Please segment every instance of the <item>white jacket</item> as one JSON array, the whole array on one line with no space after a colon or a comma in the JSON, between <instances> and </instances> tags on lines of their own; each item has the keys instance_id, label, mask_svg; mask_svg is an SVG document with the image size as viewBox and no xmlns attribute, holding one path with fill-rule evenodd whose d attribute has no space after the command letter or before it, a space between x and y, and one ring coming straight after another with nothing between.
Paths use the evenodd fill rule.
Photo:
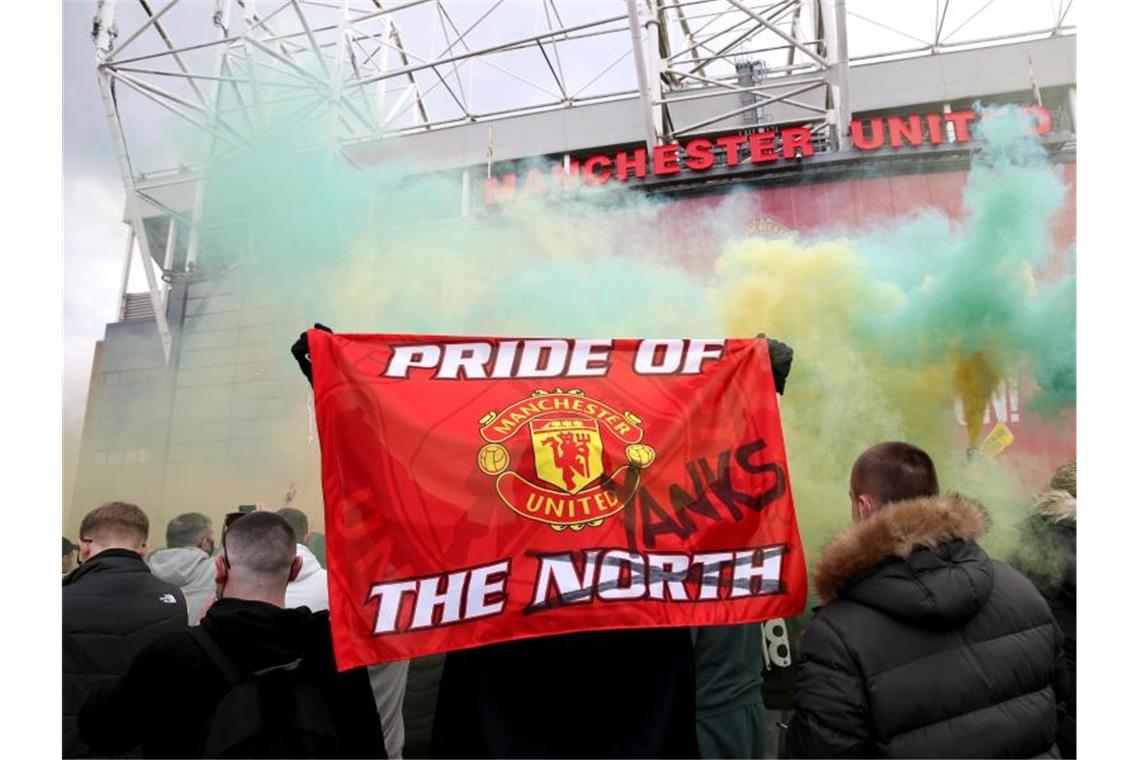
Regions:
<instances>
[{"instance_id":1,"label":"white jacket","mask_svg":"<svg viewBox=\"0 0 1140 760\"><path fill-rule=\"evenodd\" d=\"M180 547L157 550L149 556L148 563L154 576L169 583L180 587L187 602L188 618L191 625L197 624L207 603L214 598L216 589L215 579L216 575L214 560L203 550L196 547Z\"/></svg>"},{"instance_id":2,"label":"white jacket","mask_svg":"<svg viewBox=\"0 0 1140 760\"><path fill-rule=\"evenodd\" d=\"M302 544L297 544L297 555L302 558L302 566L296 579L288 583L286 590L286 607L291 608L304 606L315 612L329 609L327 574L309 548Z\"/></svg>"}]
</instances>

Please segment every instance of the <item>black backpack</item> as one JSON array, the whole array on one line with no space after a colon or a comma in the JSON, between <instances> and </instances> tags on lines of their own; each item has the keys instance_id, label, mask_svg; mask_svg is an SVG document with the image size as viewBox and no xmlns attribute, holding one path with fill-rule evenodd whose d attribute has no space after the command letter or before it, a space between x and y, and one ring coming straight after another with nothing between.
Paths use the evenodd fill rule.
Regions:
<instances>
[{"instance_id":1,"label":"black backpack","mask_svg":"<svg viewBox=\"0 0 1140 760\"><path fill-rule=\"evenodd\" d=\"M192 636L223 674L230 688L217 706L205 730L201 756L205 758L313 758L336 757L342 754L338 734L319 675L306 668L303 658L263 669L241 676L227 655L200 625L191 629Z\"/></svg>"}]
</instances>

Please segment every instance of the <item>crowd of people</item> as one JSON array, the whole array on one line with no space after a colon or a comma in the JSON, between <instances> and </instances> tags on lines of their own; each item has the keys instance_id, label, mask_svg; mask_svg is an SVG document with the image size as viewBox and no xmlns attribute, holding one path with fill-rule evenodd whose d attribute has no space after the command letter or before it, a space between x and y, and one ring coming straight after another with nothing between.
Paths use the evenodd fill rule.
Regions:
<instances>
[{"instance_id":1,"label":"crowd of people","mask_svg":"<svg viewBox=\"0 0 1140 760\"><path fill-rule=\"evenodd\" d=\"M791 714L773 743L761 691L764 641L759 625L602 631L525 640L337 673L332 655L327 576L305 513L297 508L229 514L219 538L209 517L196 513L181 514L167 524L164 548L148 553L149 519L138 506L114 501L94 509L81 522L78 545L63 539L63 756L226 757L762 757L776 745L783 757L1074 757L1076 737L1076 463L1061 467L1022 525L1020 544L1009 565L990 558L979 544L989 522L984 507L959 495L941 493L934 464L925 451L894 441L872 447L855 461L850 477L851 526L829 543L813 566L812 588L820 604L798 640Z\"/></svg>"}]
</instances>

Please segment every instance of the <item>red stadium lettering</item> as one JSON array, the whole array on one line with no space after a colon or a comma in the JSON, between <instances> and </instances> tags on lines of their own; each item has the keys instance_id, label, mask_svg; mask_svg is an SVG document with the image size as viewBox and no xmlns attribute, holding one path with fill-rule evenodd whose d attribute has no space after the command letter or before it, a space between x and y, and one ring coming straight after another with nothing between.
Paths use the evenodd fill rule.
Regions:
<instances>
[{"instance_id":1,"label":"red stadium lettering","mask_svg":"<svg viewBox=\"0 0 1140 760\"><path fill-rule=\"evenodd\" d=\"M729 167L737 166L740 162L739 155L739 148L747 141L747 137L743 135L728 135L717 138L716 144L725 150L725 165Z\"/></svg>"},{"instance_id":2,"label":"red stadium lettering","mask_svg":"<svg viewBox=\"0 0 1140 760\"><path fill-rule=\"evenodd\" d=\"M674 174L681 171L681 166L679 162L678 155L679 146L675 144L668 144L654 146L653 151L653 168L654 174L660 176Z\"/></svg>"},{"instance_id":3,"label":"red stadium lettering","mask_svg":"<svg viewBox=\"0 0 1140 760\"><path fill-rule=\"evenodd\" d=\"M645 177L647 172L647 160L645 148L638 148L632 151L632 157L625 151L618 152L616 156L616 170L617 178L621 181L626 181L632 168L633 176L640 179Z\"/></svg>"},{"instance_id":4,"label":"red stadium lettering","mask_svg":"<svg viewBox=\"0 0 1140 760\"><path fill-rule=\"evenodd\" d=\"M702 171L711 168L714 164L715 158L711 150L712 144L710 140L699 138L690 141L685 147L686 159L686 169L693 171Z\"/></svg>"},{"instance_id":5,"label":"red stadium lettering","mask_svg":"<svg viewBox=\"0 0 1140 760\"><path fill-rule=\"evenodd\" d=\"M779 157L775 150L775 132L771 131L761 131L753 134L749 136L749 147L751 158L751 162L755 164L776 161Z\"/></svg>"},{"instance_id":6,"label":"red stadium lettering","mask_svg":"<svg viewBox=\"0 0 1140 760\"><path fill-rule=\"evenodd\" d=\"M791 127L782 130L781 137L783 157L787 159L793 159L798 154L806 158L812 156L814 152L812 141L812 133L810 129L803 127Z\"/></svg>"},{"instance_id":7,"label":"red stadium lettering","mask_svg":"<svg viewBox=\"0 0 1140 760\"><path fill-rule=\"evenodd\" d=\"M912 146L920 146L923 142L923 134L921 122L917 115L909 115L904 122L903 117L894 116L888 117L888 133L891 146L896 148L901 147L904 138Z\"/></svg>"}]
</instances>

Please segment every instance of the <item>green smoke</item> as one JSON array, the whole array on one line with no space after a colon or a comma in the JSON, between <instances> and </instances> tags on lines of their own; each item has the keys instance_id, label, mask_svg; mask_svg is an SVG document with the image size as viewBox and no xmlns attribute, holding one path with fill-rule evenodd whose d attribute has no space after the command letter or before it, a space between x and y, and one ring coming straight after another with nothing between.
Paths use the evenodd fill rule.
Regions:
<instances>
[{"instance_id":1,"label":"green smoke","mask_svg":"<svg viewBox=\"0 0 1140 760\"><path fill-rule=\"evenodd\" d=\"M702 249L684 236L653 233L669 204L617 188L589 188L551 200L521 198L494 212L459 220L462 191L456 175L423 175L393 159L374 167L351 167L332 146L302 150L321 130L277 130L247 152L210 161L201 267L240 284L244 306L269 310L265 336L288 362L287 348L301 328L319 320L340 331L543 336L749 336L764 330L798 349L783 408L790 467L805 545L811 553L847 521L847 469L864 447L883 439L908 439L929 449L939 463L944 486L982 499L996 516L995 545L1003 549L1032 487L1057 464L1009 454L994 462L965 463L962 441L951 434L956 358L984 352L995 376L1028 369L1038 387L1032 403L1051 416L1073 408L1075 382L1075 284L1071 274L1055 282L1034 281L1032 274L1054 257L1048 226L1066 190L1019 110L987 110L976 128L977 152L964 195L965 218L956 222L935 209L880 229L848 230L842 239L807 241L792 235L783 240L705 235ZM295 434L279 440L286 461L308 460L316 480L316 448ZM731 197L690 224L707 232L735 210Z\"/></svg>"}]
</instances>

